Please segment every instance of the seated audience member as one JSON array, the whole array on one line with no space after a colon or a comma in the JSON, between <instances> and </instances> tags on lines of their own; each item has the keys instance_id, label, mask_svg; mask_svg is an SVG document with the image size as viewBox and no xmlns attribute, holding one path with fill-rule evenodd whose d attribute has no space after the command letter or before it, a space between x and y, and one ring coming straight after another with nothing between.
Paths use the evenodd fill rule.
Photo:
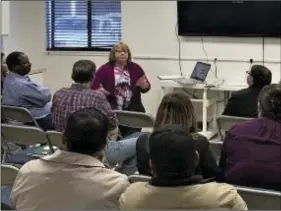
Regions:
<instances>
[{"instance_id":1,"label":"seated audience member","mask_svg":"<svg viewBox=\"0 0 281 211\"><path fill-rule=\"evenodd\" d=\"M93 108L86 108L73 113L68 119L66 128L64 132L64 142L66 146L66 151L57 150L55 153L27 163L20 169L12 190L10 201L12 206L18 210L80 210L119 209L119 198L129 184L126 176L105 167L99 158L106 145L106 141L109 123L107 117L97 110Z\"/></svg>"},{"instance_id":2,"label":"seated audience member","mask_svg":"<svg viewBox=\"0 0 281 211\"><path fill-rule=\"evenodd\" d=\"M2 52L1 53L1 94L2 96L2 92L4 79L7 75L8 74L8 70L6 64L5 54Z\"/></svg>"},{"instance_id":3,"label":"seated audience member","mask_svg":"<svg viewBox=\"0 0 281 211\"><path fill-rule=\"evenodd\" d=\"M6 77L4 82L3 89L3 104L7 105L28 108L31 114L36 120L40 127L45 130L49 130L53 129L51 121L51 94L49 89L35 83L29 78L28 74L31 70L31 64L28 57L24 53L20 52L13 52L7 56L6 61L9 71L10 71Z\"/></svg>"},{"instance_id":4,"label":"seated audience member","mask_svg":"<svg viewBox=\"0 0 281 211\"><path fill-rule=\"evenodd\" d=\"M211 209L215 210L224 209L247 210L247 206L234 187L227 184L221 184L214 182L208 182L201 177L195 174L196 167L199 163L200 157L196 149L196 142L186 128L179 125L165 125L154 130L149 139L150 163L152 171L152 179L148 182L139 182L131 184L121 196L119 200L121 209L126 210L180 210Z\"/></svg>"},{"instance_id":5,"label":"seated audience member","mask_svg":"<svg viewBox=\"0 0 281 211\"><path fill-rule=\"evenodd\" d=\"M256 118L258 114L257 104L257 100L260 92L263 87L267 85L271 84L272 76L272 74L270 70L264 66L260 65L253 65L251 69L247 74L247 83L249 86L248 88L241 90L235 93L234 92L232 96L228 101L228 103L223 114L224 115L235 116L243 117Z\"/></svg>"},{"instance_id":6,"label":"seated audience member","mask_svg":"<svg viewBox=\"0 0 281 211\"><path fill-rule=\"evenodd\" d=\"M182 92L167 93L162 100L158 108L155 121L154 129L166 124L178 124L184 127L188 132L192 133L193 138L196 140L196 148L199 153L200 157L199 165L196 170L196 174L201 174L205 178L210 178L218 176L220 171L212 154L209 147L209 143L206 137L202 136L197 133L197 126L196 119L193 106L188 95ZM149 161L148 142L149 134L145 134L140 136L137 142L137 164L139 173L146 175L151 175L151 171L149 165Z\"/></svg>"},{"instance_id":7,"label":"seated audience member","mask_svg":"<svg viewBox=\"0 0 281 211\"><path fill-rule=\"evenodd\" d=\"M92 88L95 90L100 90L106 95L109 102L113 110L124 110L141 112L145 112L145 109L142 103L141 96L142 93L147 93L150 89L150 84L144 71L140 66L132 61L132 57L131 52L128 46L124 42L120 42L112 47L109 57L109 61L98 69L97 73L93 81ZM119 128L121 133L124 137L142 129L129 128L129 127L120 126Z\"/></svg>"},{"instance_id":8,"label":"seated audience member","mask_svg":"<svg viewBox=\"0 0 281 211\"><path fill-rule=\"evenodd\" d=\"M75 83L72 84L70 88L63 88L57 91L53 96L52 117L53 123L58 131L64 131L68 117L75 111L85 108L96 108L109 118L109 132L111 139L118 134L118 122L115 114L111 108L109 103L106 99L106 96L100 92L91 90L91 82L95 74L96 68L94 62L87 60L80 60L73 65L72 74L72 78ZM119 171L126 174L133 174L136 170L137 172L135 156L136 158L136 142L137 138L132 138L114 142L109 142L106 148L106 156L110 164L115 164L118 162L126 160L123 165L121 165L116 169ZM131 159L130 163L127 159Z\"/></svg>"},{"instance_id":9,"label":"seated audience member","mask_svg":"<svg viewBox=\"0 0 281 211\"><path fill-rule=\"evenodd\" d=\"M259 114L259 118L251 120L246 123L235 125L231 130L224 141L221 155L220 166L224 173L225 181L234 184L261 188L281 190L281 119L281 85L277 84L273 84L263 88L261 92L258 100Z\"/></svg>"}]
</instances>

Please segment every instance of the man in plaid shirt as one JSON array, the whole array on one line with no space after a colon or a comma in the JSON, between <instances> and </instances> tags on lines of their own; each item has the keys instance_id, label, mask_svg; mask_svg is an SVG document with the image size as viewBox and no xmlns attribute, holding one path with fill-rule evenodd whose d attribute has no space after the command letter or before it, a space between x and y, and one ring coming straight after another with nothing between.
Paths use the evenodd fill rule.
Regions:
<instances>
[{"instance_id":1,"label":"man in plaid shirt","mask_svg":"<svg viewBox=\"0 0 281 211\"><path fill-rule=\"evenodd\" d=\"M72 79L76 82L72 84L70 88L63 88L59 90L54 94L52 104L52 121L56 129L57 130L63 132L65 128L68 117L73 113L84 108L90 108L92 107L97 109L105 115L106 115L109 121L109 136L114 137L112 136L117 135L118 129L118 122L115 114L112 110L110 105L102 89L95 91L91 90L90 85L95 73L96 69L96 65L92 61L88 60L80 60L75 63L73 67L72 74ZM106 148L105 153L109 163L114 164L128 159L133 160L136 156L136 143L137 137L123 140L117 142L113 142L109 141ZM122 173L129 174L133 173L137 170L136 165L127 164L131 162L126 162L128 167L122 165Z\"/></svg>"},{"instance_id":2,"label":"man in plaid shirt","mask_svg":"<svg viewBox=\"0 0 281 211\"><path fill-rule=\"evenodd\" d=\"M60 131L64 131L68 117L74 112L81 109L93 107L101 111L109 120L109 130L111 131L116 129L118 125L117 121L116 116L112 110L110 105L103 93L98 91L94 91L90 89L90 84L92 80L96 67L93 61L87 60L82 60L75 63L73 68L72 77L75 83L72 84L70 88L63 88L56 92L53 97L52 117L52 121L56 129Z\"/></svg>"}]
</instances>

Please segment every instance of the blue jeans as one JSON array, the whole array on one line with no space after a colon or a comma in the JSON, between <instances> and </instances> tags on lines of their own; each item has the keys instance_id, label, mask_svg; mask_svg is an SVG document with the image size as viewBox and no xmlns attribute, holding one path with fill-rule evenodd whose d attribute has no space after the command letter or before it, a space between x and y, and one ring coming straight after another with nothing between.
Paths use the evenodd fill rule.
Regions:
<instances>
[{"instance_id":1,"label":"blue jeans","mask_svg":"<svg viewBox=\"0 0 281 211\"><path fill-rule=\"evenodd\" d=\"M109 164L114 164L119 163L119 164L115 170L121 173L128 175L134 174L137 170L136 153L136 143L138 138L141 134L140 131L139 133L135 133L119 141L115 142L116 141L113 142L109 141L106 147L105 152Z\"/></svg>"}]
</instances>

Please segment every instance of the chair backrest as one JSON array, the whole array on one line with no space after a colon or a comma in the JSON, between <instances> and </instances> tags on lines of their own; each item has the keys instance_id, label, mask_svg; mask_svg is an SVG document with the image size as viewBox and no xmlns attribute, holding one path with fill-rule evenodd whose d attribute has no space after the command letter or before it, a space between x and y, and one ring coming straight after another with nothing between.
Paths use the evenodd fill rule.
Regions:
<instances>
[{"instance_id":1,"label":"chair backrest","mask_svg":"<svg viewBox=\"0 0 281 211\"><path fill-rule=\"evenodd\" d=\"M147 182L152 178L149 176L141 175L137 175L136 174L128 176L129 181L130 183L141 182Z\"/></svg>"},{"instance_id":2,"label":"chair backrest","mask_svg":"<svg viewBox=\"0 0 281 211\"><path fill-rule=\"evenodd\" d=\"M1 112L5 120L10 123L31 123L35 125L33 126L39 127L38 123L37 122L33 117L29 111L28 109L21 107L9 106L5 105L1 105Z\"/></svg>"},{"instance_id":3,"label":"chair backrest","mask_svg":"<svg viewBox=\"0 0 281 211\"><path fill-rule=\"evenodd\" d=\"M118 110L114 110L115 113L119 122L119 125L135 128L149 128L153 127L154 123L154 119L153 116L147 113L139 112L126 111Z\"/></svg>"},{"instance_id":4,"label":"chair backrest","mask_svg":"<svg viewBox=\"0 0 281 211\"><path fill-rule=\"evenodd\" d=\"M52 151L54 151L50 144L49 143L47 136L45 132L39 128L35 127L22 126L6 124L2 124L1 127L1 131L3 139L7 142L24 145L27 146L39 144L39 143L44 144L48 143L51 148Z\"/></svg>"},{"instance_id":5,"label":"chair backrest","mask_svg":"<svg viewBox=\"0 0 281 211\"><path fill-rule=\"evenodd\" d=\"M215 158L217 163L219 163L221 152L222 147L223 143L222 141L213 141L211 140L209 141L210 145L210 149L212 153Z\"/></svg>"},{"instance_id":6,"label":"chair backrest","mask_svg":"<svg viewBox=\"0 0 281 211\"><path fill-rule=\"evenodd\" d=\"M1 186L13 185L19 170L17 167L7 164L1 164Z\"/></svg>"},{"instance_id":7,"label":"chair backrest","mask_svg":"<svg viewBox=\"0 0 281 211\"><path fill-rule=\"evenodd\" d=\"M243 123L248 121L252 119L253 118L238 117L232 116L220 115L216 120L218 128L218 131L222 141L224 140L223 132L231 130L231 128L235 125L239 123Z\"/></svg>"},{"instance_id":8,"label":"chair backrest","mask_svg":"<svg viewBox=\"0 0 281 211\"><path fill-rule=\"evenodd\" d=\"M281 192L268 190L244 187L240 186L236 186L238 192L247 204L249 210L281 210Z\"/></svg>"},{"instance_id":9,"label":"chair backrest","mask_svg":"<svg viewBox=\"0 0 281 211\"><path fill-rule=\"evenodd\" d=\"M63 136L61 132L55 131L47 131L46 134L47 132L47 136L49 141L52 145L53 147L57 147L61 149L64 149L64 144L63 146L62 140Z\"/></svg>"}]
</instances>

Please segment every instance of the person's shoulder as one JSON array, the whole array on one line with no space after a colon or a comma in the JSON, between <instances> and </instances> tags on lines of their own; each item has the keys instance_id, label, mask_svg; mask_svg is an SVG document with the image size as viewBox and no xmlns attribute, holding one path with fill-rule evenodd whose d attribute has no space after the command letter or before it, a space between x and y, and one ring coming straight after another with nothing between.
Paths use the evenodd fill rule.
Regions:
<instances>
[{"instance_id":1,"label":"person's shoulder","mask_svg":"<svg viewBox=\"0 0 281 211\"><path fill-rule=\"evenodd\" d=\"M193 139L197 141L208 142L208 140L205 136L198 133L193 133L192 135Z\"/></svg>"},{"instance_id":2,"label":"person's shoulder","mask_svg":"<svg viewBox=\"0 0 281 211\"><path fill-rule=\"evenodd\" d=\"M42 162L40 159L35 159L37 160L32 160L24 164L19 170L19 175L23 176L24 177L28 176L29 177L33 175L33 173L35 173L41 170ZM32 179L31 177L30 179Z\"/></svg>"},{"instance_id":3,"label":"person's shoulder","mask_svg":"<svg viewBox=\"0 0 281 211\"><path fill-rule=\"evenodd\" d=\"M100 172L99 170L99 173L95 172L92 178L94 180L96 180L96 178L99 177L100 183L106 184L109 186L114 186L119 187L116 189L121 189L122 191L123 192L130 184L127 176L125 175L110 169L106 168L102 168ZM95 177L96 175L97 177Z\"/></svg>"},{"instance_id":4,"label":"person's shoulder","mask_svg":"<svg viewBox=\"0 0 281 211\"><path fill-rule=\"evenodd\" d=\"M97 71L102 71L110 69L112 69L113 66L109 63L108 62L104 64L99 67Z\"/></svg>"},{"instance_id":5,"label":"person's shoulder","mask_svg":"<svg viewBox=\"0 0 281 211\"><path fill-rule=\"evenodd\" d=\"M105 93L104 95L101 91L97 90L87 89L89 90L85 90L85 94L87 94L91 96L92 98L93 96L93 100L97 100L98 99L102 100L106 100L106 98Z\"/></svg>"},{"instance_id":6,"label":"person's shoulder","mask_svg":"<svg viewBox=\"0 0 281 211\"><path fill-rule=\"evenodd\" d=\"M138 69L142 69L142 67L138 64L134 62L130 61L128 65L134 68Z\"/></svg>"},{"instance_id":7,"label":"person's shoulder","mask_svg":"<svg viewBox=\"0 0 281 211\"><path fill-rule=\"evenodd\" d=\"M238 194L237 189L232 185L231 185L224 183L210 182L212 183L200 184L195 186L194 188L196 188L198 192L202 192L203 193L201 194L206 196L204 197L209 199L213 198L213 201L219 203L220 207L224 207L228 205L232 205L236 199Z\"/></svg>"},{"instance_id":8,"label":"person's shoulder","mask_svg":"<svg viewBox=\"0 0 281 211\"><path fill-rule=\"evenodd\" d=\"M249 88L245 88L243 89L242 89L233 93L232 96L232 98L242 98L248 95L251 91Z\"/></svg>"},{"instance_id":9,"label":"person's shoulder","mask_svg":"<svg viewBox=\"0 0 281 211\"><path fill-rule=\"evenodd\" d=\"M263 123L263 120L260 118L254 118L242 123L239 123L233 126L231 130L232 135L233 133L237 133L244 132L249 130L251 133L251 131L253 132L255 128L259 127L259 125Z\"/></svg>"},{"instance_id":10,"label":"person's shoulder","mask_svg":"<svg viewBox=\"0 0 281 211\"><path fill-rule=\"evenodd\" d=\"M71 89L67 88L62 88L58 90L54 93L53 98L57 98L59 96L63 95L69 91Z\"/></svg>"},{"instance_id":11,"label":"person's shoulder","mask_svg":"<svg viewBox=\"0 0 281 211\"><path fill-rule=\"evenodd\" d=\"M137 197L138 199L138 195L142 195L143 193L147 193L149 188L148 187L150 186L148 182L137 182L130 184L130 185L123 193L121 197L123 197L123 199L125 199L129 201L131 199L129 198L133 198Z\"/></svg>"}]
</instances>

